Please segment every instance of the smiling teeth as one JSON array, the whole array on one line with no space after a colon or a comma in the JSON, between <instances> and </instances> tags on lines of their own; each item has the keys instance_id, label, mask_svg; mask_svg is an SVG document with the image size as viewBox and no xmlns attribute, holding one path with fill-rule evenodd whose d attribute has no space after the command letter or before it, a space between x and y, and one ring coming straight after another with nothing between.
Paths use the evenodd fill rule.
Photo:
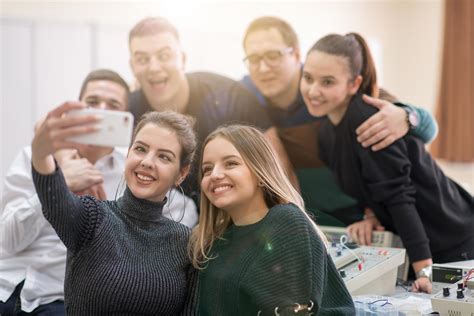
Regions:
<instances>
[{"instance_id":1,"label":"smiling teeth","mask_svg":"<svg viewBox=\"0 0 474 316\"><path fill-rule=\"evenodd\" d=\"M161 79L163 80L151 80L149 81L153 84L162 84L166 82L167 80L165 79Z\"/></svg>"},{"instance_id":2,"label":"smiling teeth","mask_svg":"<svg viewBox=\"0 0 474 316\"><path fill-rule=\"evenodd\" d=\"M147 181L151 181L154 179L152 178L144 175L138 174L137 173L137 177L141 180Z\"/></svg>"},{"instance_id":3,"label":"smiling teeth","mask_svg":"<svg viewBox=\"0 0 474 316\"><path fill-rule=\"evenodd\" d=\"M218 193L216 192L220 192L231 188L231 186L220 186L222 187L215 188L214 191L214 192Z\"/></svg>"}]
</instances>

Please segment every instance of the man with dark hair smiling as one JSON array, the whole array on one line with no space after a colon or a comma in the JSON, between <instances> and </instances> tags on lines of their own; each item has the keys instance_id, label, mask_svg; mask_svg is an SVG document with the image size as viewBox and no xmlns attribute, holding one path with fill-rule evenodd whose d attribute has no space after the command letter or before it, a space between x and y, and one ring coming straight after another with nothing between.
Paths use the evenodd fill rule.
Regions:
<instances>
[{"instance_id":1,"label":"man with dark hair smiling","mask_svg":"<svg viewBox=\"0 0 474 316\"><path fill-rule=\"evenodd\" d=\"M152 110L160 111L168 109L189 115L196 119L196 130L201 143L211 131L220 125L227 123L240 123L254 125L264 130L266 136L271 142L286 168L290 171L288 159L281 143L264 110L258 105L258 101L253 94L246 89L239 83L229 78L209 72L185 73L185 66L186 57L181 47L178 33L175 27L166 19L150 17L139 21L130 32L129 39L130 55L130 64L136 78L140 85L140 89L131 94L130 110L137 118L146 112ZM199 194L196 167L196 163L184 186L185 192L197 201ZM294 175L293 179L296 184Z\"/></svg>"}]
</instances>

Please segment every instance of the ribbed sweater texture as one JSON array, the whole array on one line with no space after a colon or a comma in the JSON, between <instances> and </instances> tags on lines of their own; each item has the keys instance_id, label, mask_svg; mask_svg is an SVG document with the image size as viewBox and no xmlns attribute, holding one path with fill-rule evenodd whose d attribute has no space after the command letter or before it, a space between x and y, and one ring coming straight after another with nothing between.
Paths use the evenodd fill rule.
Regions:
<instances>
[{"instance_id":1,"label":"ribbed sweater texture","mask_svg":"<svg viewBox=\"0 0 474 316\"><path fill-rule=\"evenodd\" d=\"M210 253L213 258L199 275L199 315L256 315L261 310L261 316L273 315L276 307L282 312L285 307L295 306L294 303L307 304L314 303L313 315L355 315L353 302L321 239L302 212L293 204L282 204L271 208L266 216L260 221L254 224L243 226L231 225L220 239L215 242Z\"/></svg>"},{"instance_id":2,"label":"ribbed sweater texture","mask_svg":"<svg viewBox=\"0 0 474 316\"><path fill-rule=\"evenodd\" d=\"M65 283L65 302L67 315L195 315L194 298L197 275L190 263L187 253L189 230L186 226L168 219L162 216L162 209L165 202L158 203L136 198L127 187L123 196L116 201L100 201L90 196L78 197L69 191L59 168L52 175L41 175L32 168L35 186L42 205L44 214L68 249Z\"/></svg>"}]
</instances>

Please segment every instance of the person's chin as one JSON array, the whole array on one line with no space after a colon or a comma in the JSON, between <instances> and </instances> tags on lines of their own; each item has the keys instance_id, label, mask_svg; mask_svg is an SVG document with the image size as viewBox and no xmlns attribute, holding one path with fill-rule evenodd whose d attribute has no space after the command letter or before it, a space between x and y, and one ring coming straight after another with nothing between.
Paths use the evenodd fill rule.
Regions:
<instances>
[{"instance_id":1,"label":"person's chin","mask_svg":"<svg viewBox=\"0 0 474 316\"><path fill-rule=\"evenodd\" d=\"M325 111L322 109L317 109L310 107L309 106L308 111L312 116L317 117L323 117L327 115L326 111Z\"/></svg>"},{"instance_id":2,"label":"person's chin","mask_svg":"<svg viewBox=\"0 0 474 316\"><path fill-rule=\"evenodd\" d=\"M221 197L217 197L219 198L215 198L214 201L211 202L214 206L220 209L225 210L228 208L231 203L228 200L228 199Z\"/></svg>"},{"instance_id":3,"label":"person's chin","mask_svg":"<svg viewBox=\"0 0 474 316\"><path fill-rule=\"evenodd\" d=\"M131 188L130 189L133 194L136 198L143 199L147 199L149 195L148 192L148 190L144 188L141 188L137 185L133 185L129 187Z\"/></svg>"}]
</instances>

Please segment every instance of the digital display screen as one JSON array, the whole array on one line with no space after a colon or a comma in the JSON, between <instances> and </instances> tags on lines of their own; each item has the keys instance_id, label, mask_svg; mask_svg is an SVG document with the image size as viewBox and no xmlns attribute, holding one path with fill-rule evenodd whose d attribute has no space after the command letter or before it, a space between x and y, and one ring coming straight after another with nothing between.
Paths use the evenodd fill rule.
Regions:
<instances>
[{"instance_id":1,"label":"digital display screen","mask_svg":"<svg viewBox=\"0 0 474 316\"><path fill-rule=\"evenodd\" d=\"M433 265L432 276L432 281L435 282L450 283L454 283L462 279L462 269L452 268L438 267L434 267Z\"/></svg>"}]
</instances>

